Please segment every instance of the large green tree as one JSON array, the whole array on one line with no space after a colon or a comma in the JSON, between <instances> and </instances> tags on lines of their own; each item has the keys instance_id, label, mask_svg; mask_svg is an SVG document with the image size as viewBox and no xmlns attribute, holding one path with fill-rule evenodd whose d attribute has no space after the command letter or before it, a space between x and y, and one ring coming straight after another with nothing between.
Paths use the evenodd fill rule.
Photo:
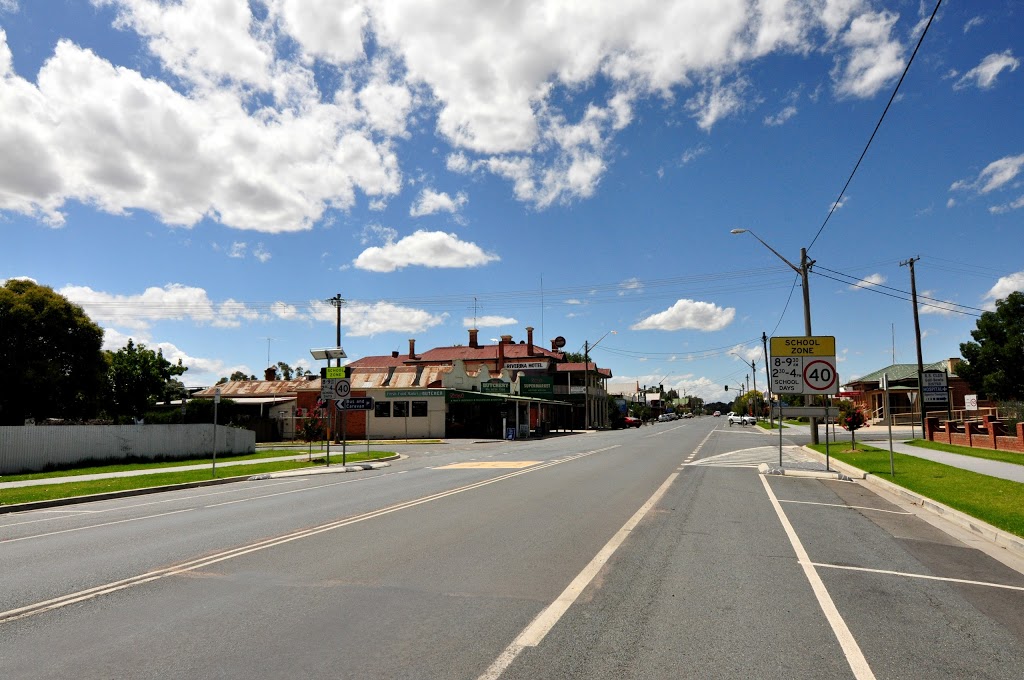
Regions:
<instances>
[{"instance_id":1,"label":"large green tree","mask_svg":"<svg viewBox=\"0 0 1024 680\"><path fill-rule=\"evenodd\" d=\"M7 280L0 289L0 375L5 380L0 395L0 424L21 425L28 418L58 417L72 419L92 417L98 410L106 365L101 350L103 332L82 309L48 287L26 280Z\"/></svg>"},{"instance_id":2,"label":"large green tree","mask_svg":"<svg viewBox=\"0 0 1024 680\"><path fill-rule=\"evenodd\" d=\"M983 313L976 323L976 330L970 332L975 341L960 344L960 352L966 363L961 363L955 372L986 398L1002 400L1024 400L1024 292L1012 292L1004 299L996 301L996 311Z\"/></svg>"},{"instance_id":3,"label":"large green tree","mask_svg":"<svg viewBox=\"0 0 1024 680\"><path fill-rule=\"evenodd\" d=\"M130 338L127 345L116 352L108 352L108 413L115 417L130 416L136 418L141 417L157 400L164 399L170 382L172 386L174 377L183 374L187 369L179 359L175 365L162 356L162 350L153 351L141 343L137 345Z\"/></svg>"}]
</instances>

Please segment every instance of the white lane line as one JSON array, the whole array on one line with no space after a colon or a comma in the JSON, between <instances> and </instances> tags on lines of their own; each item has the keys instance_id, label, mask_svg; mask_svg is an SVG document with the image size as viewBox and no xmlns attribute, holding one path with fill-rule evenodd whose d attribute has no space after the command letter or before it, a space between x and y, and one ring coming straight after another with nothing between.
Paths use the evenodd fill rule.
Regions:
<instances>
[{"instance_id":1,"label":"white lane line","mask_svg":"<svg viewBox=\"0 0 1024 680\"><path fill-rule=\"evenodd\" d=\"M594 557L555 600L537 615L534 619L496 659L488 669L480 676L480 680L497 680L525 647L536 647L576 600L631 532L663 495L679 475L673 472L654 493Z\"/></svg>"},{"instance_id":2,"label":"white lane line","mask_svg":"<svg viewBox=\"0 0 1024 680\"><path fill-rule=\"evenodd\" d=\"M1024 586L1015 586L1011 585L980 581L905 572L851 566L820 563L812 563L814 566L835 569L887 575L891 575L904 577L948 582L1010 590L1024 592Z\"/></svg>"},{"instance_id":3,"label":"white lane line","mask_svg":"<svg viewBox=\"0 0 1024 680\"><path fill-rule=\"evenodd\" d=\"M252 487L240 487L231 489L205 493L199 493L186 496L179 496L142 503L120 504L107 508L86 511L82 513L98 514L125 510L163 504L237 493L250 490ZM20 522L7 523L0 525L1 528L44 522L50 522L63 519L70 519L68 515L52 516ZM297 483L292 479L264 484L260 487ZM34 516L48 512L47 510L26 511L25 516ZM109 502L117 500L112 498Z\"/></svg>"},{"instance_id":4,"label":"white lane line","mask_svg":"<svg viewBox=\"0 0 1024 680\"><path fill-rule=\"evenodd\" d=\"M297 530L285 535L258 541L180 564L158 569L117 581L6 611L0 611L0 624L25 618L64 607L79 602L201 568L238 557L373 519L430 502L551 467L561 463L549 462L419 498L407 501L352 517L333 521L312 528ZM614 445L609 447L578 453L568 460L575 460L619 447ZM192 509L188 509L176 512L186 512Z\"/></svg>"},{"instance_id":5,"label":"white lane line","mask_svg":"<svg viewBox=\"0 0 1024 680\"><path fill-rule=\"evenodd\" d=\"M206 508L211 508L253 501L267 498L306 492L329 487L378 479L395 474L394 472L375 475L325 484L313 487L307 487L239 499L230 500L204 506Z\"/></svg>"},{"instance_id":6,"label":"white lane line","mask_svg":"<svg viewBox=\"0 0 1024 680\"><path fill-rule=\"evenodd\" d=\"M120 520L61 530L40 534L35 534L18 538L0 539L0 545L5 545L10 543L41 538L102 527L115 525L177 514L191 511L195 508L188 508L168 512Z\"/></svg>"},{"instance_id":7,"label":"white lane line","mask_svg":"<svg viewBox=\"0 0 1024 680\"><path fill-rule=\"evenodd\" d=\"M708 464L698 460L697 462L687 463L686 466L699 467L726 468L743 468L756 469L760 466L751 464L728 464L724 463L718 464Z\"/></svg>"},{"instance_id":8,"label":"white lane line","mask_svg":"<svg viewBox=\"0 0 1024 680\"><path fill-rule=\"evenodd\" d=\"M801 566L823 611L843 651L853 673L858 680L873 680L875 676L855 639L834 603L817 571L808 556L805 549L788 519L765 477L759 477L796 554L798 562Z\"/></svg>"},{"instance_id":9,"label":"white lane line","mask_svg":"<svg viewBox=\"0 0 1024 680\"><path fill-rule=\"evenodd\" d=\"M781 500L780 498L779 503L785 503L802 504L851 509L863 510L893 514L908 515L912 515L913 513L905 511L891 510L867 507L863 506L851 506L843 504L838 504L817 502L790 500Z\"/></svg>"}]
</instances>

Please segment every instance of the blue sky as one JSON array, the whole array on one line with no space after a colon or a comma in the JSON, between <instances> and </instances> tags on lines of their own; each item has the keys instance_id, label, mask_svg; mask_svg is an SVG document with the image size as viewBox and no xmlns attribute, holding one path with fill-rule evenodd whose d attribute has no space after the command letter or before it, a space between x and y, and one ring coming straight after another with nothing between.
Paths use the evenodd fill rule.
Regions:
<instances>
[{"instance_id":1,"label":"blue sky","mask_svg":"<svg viewBox=\"0 0 1024 680\"><path fill-rule=\"evenodd\" d=\"M1024 9L1017 0L944 1L877 135L833 214L828 218L933 11L934 3L860 0L557 2L478 3L467 0L0 0L0 279L28 277L79 303L105 330L105 347L118 350L131 337L186 363L186 385L208 385L238 369L261 376L268 359L316 369L308 349L335 344L335 312L325 299L342 295L342 344L350 358L447 345L465 343L474 324L483 342L507 333L522 341L530 325L539 345L563 335L571 352L599 342L592 357L615 374L612 384L663 384L714 401L745 378L754 359L764 388L761 336L803 335L802 302L794 271L748 234L729 234L746 227L795 264L805 246L815 261L809 284L814 334L835 336L841 380L916 358L908 258L916 261L925 362L957 356L981 312L1024 284L1024 96Z\"/></svg>"}]
</instances>

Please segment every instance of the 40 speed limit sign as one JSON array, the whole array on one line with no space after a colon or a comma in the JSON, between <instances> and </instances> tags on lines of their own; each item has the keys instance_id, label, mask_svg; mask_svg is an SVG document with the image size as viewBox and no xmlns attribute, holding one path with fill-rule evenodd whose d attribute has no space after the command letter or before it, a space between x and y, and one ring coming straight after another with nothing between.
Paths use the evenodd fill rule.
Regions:
<instances>
[{"instance_id":1,"label":"40 speed limit sign","mask_svg":"<svg viewBox=\"0 0 1024 680\"><path fill-rule=\"evenodd\" d=\"M797 337L771 337L770 375L772 391L778 394L838 394L839 384L836 363L835 338L831 336L801 336Z\"/></svg>"}]
</instances>

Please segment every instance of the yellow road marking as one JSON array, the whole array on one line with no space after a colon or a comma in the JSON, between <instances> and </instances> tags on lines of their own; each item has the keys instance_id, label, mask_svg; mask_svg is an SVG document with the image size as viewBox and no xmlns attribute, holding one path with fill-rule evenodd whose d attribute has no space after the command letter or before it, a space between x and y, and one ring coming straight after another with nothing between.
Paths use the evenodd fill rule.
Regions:
<instances>
[{"instance_id":1,"label":"yellow road marking","mask_svg":"<svg viewBox=\"0 0 1024 680\"><path fill-rule=\"evenodd\" d=\"M541 461L495 461L491 462L470 462L453 464L441 467L435 468L439 470L452 469L483 468L504 469L504 468L515 469L523 468L538 464Z\"/></svg>"}]
</instances>

